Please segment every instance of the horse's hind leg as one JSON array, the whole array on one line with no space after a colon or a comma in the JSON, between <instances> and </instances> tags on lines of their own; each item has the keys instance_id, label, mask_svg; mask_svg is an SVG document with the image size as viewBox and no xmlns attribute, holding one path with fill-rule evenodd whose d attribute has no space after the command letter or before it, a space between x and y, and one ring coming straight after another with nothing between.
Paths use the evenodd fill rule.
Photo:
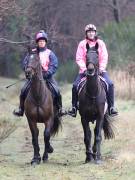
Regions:
<instances>
[{"instance_id":1,"label":"horse's hind leg","mask_svg":"<svg viewBox=\"0 0 135 180\"><path fill-rule=\"evenodd\" d=\"M89 122L88 122L84 119L81 118L82 126L83 126L84 136L84 141L86 148L86 158L85 162L87 163L93 160L92 152L91 145L91 131L89 127Z\"/></svg>"},{"instance_id":2,"label":"horse's hind leg","mask_svg":"<svg viewBox=\"0 0 135 180\"><path fill-rule=\"evenodd\" d=\"M32 142L34 150L34 156L31 162L32 166L34 164L39 164L41 160L40 153L39 155L40 147L39 149L38 139L39 131L37 127L37 123L36 122L28 121L32 136Z\"/></svg>"},{"instance_id":3,"label":"horse's hind leg","mask_svg":"<svg viewBox=\"0 0 135 180\"><path fill-rule=\"evenodd\" d=\"M52 153L53 151L53 149L51 145L50 144L50 139L51 129L51 125L50 121L46 123L46 125L44 133L44 138L45 148L42 160L44 161L42 162L46 162L48 159L48 153Z\"/></svg>"}]
</instances>

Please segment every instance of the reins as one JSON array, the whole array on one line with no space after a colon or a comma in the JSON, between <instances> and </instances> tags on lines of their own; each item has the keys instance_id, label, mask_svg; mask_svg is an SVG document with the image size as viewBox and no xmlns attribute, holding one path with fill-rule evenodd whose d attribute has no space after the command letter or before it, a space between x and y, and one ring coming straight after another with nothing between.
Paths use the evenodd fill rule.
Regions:
<instances>
[{"instance_id":1,"label":"reins","mask_svg":"<svg viewBox=\"0 0 135 180\"><path fill-rule=\"evenodd\" d=\"M45 95L43 99L40 103L39 101L41 101L39 100L43 98L39 98L42 96L36 96L32 91L31 89L31 93L33 97L33 98L30 96L29 96L32 102L38 107L42 105L45 101L46 95L46 91L45 93ZM32 76L31 81L33 81L33 78L35 78L40 82L39 92L36 94L43 95L41 94L42 88L41 90L42 85L41 87L42 83L42 80L45 84L45 79L44 81L43 76L41 79L38 75L38 71L35 71L35 68L32 66L28 65L27 68L31 68L34 72L34 77L33 77ZM45 92L46 90L46 89L45 87ZM40 64L39 65L40 67Z\"/></svg>"}]
</instances>

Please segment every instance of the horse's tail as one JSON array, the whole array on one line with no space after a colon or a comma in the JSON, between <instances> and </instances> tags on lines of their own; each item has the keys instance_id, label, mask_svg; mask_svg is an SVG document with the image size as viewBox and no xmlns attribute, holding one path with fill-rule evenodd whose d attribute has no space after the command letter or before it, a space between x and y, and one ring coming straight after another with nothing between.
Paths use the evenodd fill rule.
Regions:
<instances>
[{"instance_id":1,"label":"horse's tail","mask_svg":"<svg viewBox=\"0 0 135 180\"><path fill-rule=\"evenodd\" d=\"M51 135L54 136L58 133L59 129L62 128L61 119L61 117L57 116L56 117L55 115L54 120L53 126L51 130Z\"/></svg>"},{"instance_id":2,"label":"horse's tail","mask_svg":"<svg viewBox=\"0 0 135 180\"><path fill-rule=\"evenodd\" d=\"M104 121L103 125L104 135L105 139L111 139L115 138L115 134L114 134L112 121L110 119L108 113L106 113L104 117Z\"/></svg>"}]
</instances>

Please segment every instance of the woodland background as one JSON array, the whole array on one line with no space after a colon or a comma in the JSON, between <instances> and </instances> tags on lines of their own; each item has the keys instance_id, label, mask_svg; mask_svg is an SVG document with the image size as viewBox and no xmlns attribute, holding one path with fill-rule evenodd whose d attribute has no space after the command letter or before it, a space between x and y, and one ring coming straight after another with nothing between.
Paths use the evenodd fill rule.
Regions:
<instances>
[{"instance_id":1,"label":"woodland background","mask_svg":"<svg viewBox=\"0 0 135 180\"><path fill-rule=\"evenodd\" d=\"M134 117L135 117L135 52L135 0L56 0L0 0L0 179L5 180L15 179L24 180L48 180L52 179L57 180L61 179L64 180L94 180L135 180L135 135L134 131L135 123ZM20 67L20 62L27 52L28 45L35 46L34 41L35 33L43 28L48 34L49 38L48 46L57 54L59 61L59 68L56 74L56 78L60 84L60 88L63 99L63 107L68 110L71 105L71 92L73 79L78 71L77 65L75 63L75 56L77 45L85 36L84 29L85 25L93 22L97 27L99 35L106 43L109 54L108 72L115 85L116 107L118 107L119 115L114 122L116 138L110 142L103 139L102 149L103 161L103 165L88 164L84 164L85 156L85 149L83 139L83 131L79 114L74 120L68 116L62 118L63 129L52 141L55 151L49 158L49 162L45 164L42 163L34 169L30 164L30 160L32 156L33 150L31 143L31 136L26 117L21 118L16 118L12 113L14 109L18 106L20 90L24 83L16 79L21 79L24 74ZM44 126L40 124L39 140L42 154L44 147L43 131ZM16 83L10 89L6 86Z\"/></svg>"},{"instance_id":2,"label":"woodland background","mask_svg":"<svg viewBox=\"0 0 135 180\"><path fill-rule=\"evenodd\" d=\"M20 61L26 54L28 45L34 42L35 33L42 29L43 29L48 33L49 39L48 45L58 56L60 66L56 76L59 81L65 81L72 82L74 77L78 70L75 64L75 55L78 42L84 38L85 36L84 28L86 24L92 23L97 26L99 36L106 42L110 60L108 69L119 69L130 72L130 74L134 75L135 65L134 61L135 55L134 51L135 43L135 0L71 0L67 1L67 0L20 0L0 0L0 75L8 77L18 77L22 71L20 67ZM67 73L65 78L65 72Z\"/></svg>"}]
</instances>

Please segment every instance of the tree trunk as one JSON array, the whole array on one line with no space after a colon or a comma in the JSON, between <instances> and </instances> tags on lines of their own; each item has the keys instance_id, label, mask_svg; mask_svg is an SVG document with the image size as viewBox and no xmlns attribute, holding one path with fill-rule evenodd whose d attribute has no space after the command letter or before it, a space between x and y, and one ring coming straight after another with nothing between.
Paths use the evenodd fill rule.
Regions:
<instances>
[{"instance_id":1,"label":"tree trunk","mask_svg":"<svg viewBox=\"0 0 135 180\"><path fill-rule=\"evenodd\" d=\"M119 0L113 0L114 10L113 9L115 21L118 23L122 22L121 21L120 11Z\"/></svg>"}]
</instances>

